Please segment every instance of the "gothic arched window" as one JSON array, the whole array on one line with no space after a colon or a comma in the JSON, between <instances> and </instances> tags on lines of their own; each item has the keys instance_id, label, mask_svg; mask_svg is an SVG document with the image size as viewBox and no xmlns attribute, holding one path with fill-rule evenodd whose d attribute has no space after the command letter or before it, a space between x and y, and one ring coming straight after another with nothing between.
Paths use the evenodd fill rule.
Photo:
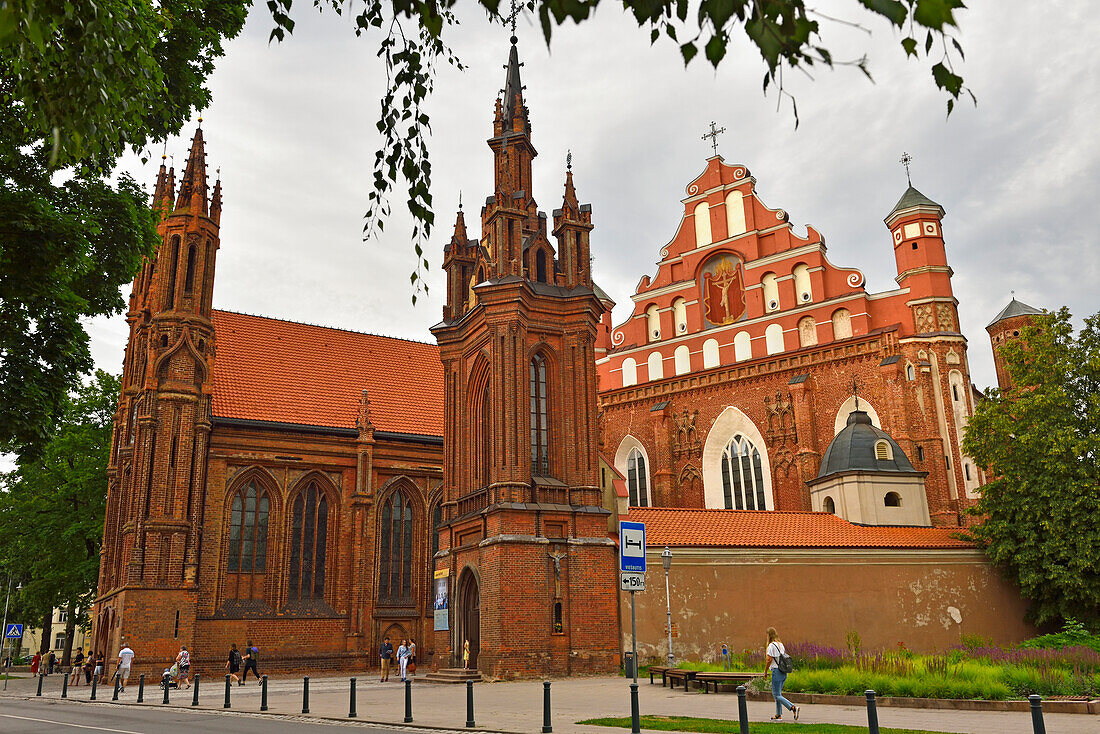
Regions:
<instances>
[{"instance_id":1,"label":"gothic arched window","mask_svg":"<svg viewBox=\"0 0 1100 734\"><path fill-rule=\"evenodd\" d=\"M540 248L536 253L536 281L544 283L547 282L547 258L545 250Z\"/></svg>"},{"instance_id":2,"label":"gothic arched window","mask_svg":"<svg viewBox=\"0 0 1100 734\"><path fill-rule=\"evenodd\" d=\"M288 599L293 601L322 600L324 593L328 514L327 499L315 482L311 481L297 496L293 503L290 539L290 553Z\"/></svg>"},{"instance_id":3,"label":"gothic arched window","mask_svg":"<svg viewBox=\"0 0 1100 734\"><path fill-rule=\"evenodd\" d=\"M169 253L171 259L168 264L169 270L169 274L165 299L166 308L172 308L174 304L177 264L179 258L180 242L180 238L176 236L171 239L171 247Z\"/></svg>"},{"instance_id":4,"label":"gothic arched window","mask_svg":"<svg viewBox=\"0 0 1100 734\"><path fill-rule=\"evenodd\" d=\"M193 289L196 255L196 250L195 245L191 245L188 250L187 262L185 278L185 292L190 293Z\"/></svg>"},{"instance_id":5,"label":"gothic arched window","mask_svg":"<svg viewBox=\"0 0 1100 734\"><path fill-rule=\"evenodd\" d=\"M722 456L721 464L724 504L725 509L750 510L767 510L766 504L762 462L759 450L743 435L737 434L727 445Z\"/></svg>"},{"instance_id":6,"label":"gothic arched window","mask_svg":"<svg viewBox=\"0 0 1100 734\"><path fill-rule=\"evenodd\" d=\"M228 572L255 572L263 573L266 569L266 556L269 509L269 499L262 487L253 480L233 494L231 502L231 513L228 555Z\"/></svg>"},{"instance_id":7,"label":"gothic arched window","mask_svg":"<svg viewBox=\"0 0 1100 734\"><path fill-rule=\"evenodd\" d=\"M379 531L381 540L380 558L379 600L387 602L411 602L412 596L411 586L413 547L413 514L411 502L402 491L395 491L383 505Z\"/></svg>"},{"instance_id":8,"label":"gothic arched window","mask_svg":"<svg viewBox=\"0 0 1100 734\"><path fill-rule=\"evenodd\" d=\"M549 422L548 417L548 389L546 360L542 355L536 354L529 363L531 436L531 471L534 476L546 476L550 474L548 443Z\"/></svg>"},{"instance_id":9,"label":"gothic arched window","mask_svg":"<svg viewBox=\"0 0 1100 734\"><path fill-rule=\"evenodd\" d=\"M649 505L648 498L648 477L645 457L639 449L635 448L630 451L627 461L627 475L630 506L636 506L645 507Z\"/></svg>"}]
</instances>

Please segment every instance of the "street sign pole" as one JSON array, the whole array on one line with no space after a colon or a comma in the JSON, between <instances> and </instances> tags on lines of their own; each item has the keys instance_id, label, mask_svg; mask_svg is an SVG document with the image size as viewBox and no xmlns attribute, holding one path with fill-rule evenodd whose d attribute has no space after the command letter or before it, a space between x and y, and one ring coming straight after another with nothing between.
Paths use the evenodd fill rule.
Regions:
<instances>
[{"instance_id":1,"label":"street sign pole","mask_svg":"<svg viewBox=\"0 0 1100 734\"><path fill-rule=\"evenodd\" d=\"M4 610L2 629L7 632L7 617L10 598L11 584L12 577L9 572ZM10 671L11 663L10 659L13 652L8 657L5 668L4 683L3 690L7 691L7 683ZM8 643L6 636L3 641L4 645ZM2 653L2 647L0 647L0 653Z\"/></svg>"},{"instance_id":2,"label":"street sign pole","mask_svg":"<svg viewBox=\"0 0 1100 734\"><path fill-rule=\"evenodd\" d=\"M633 681L636 685L638 681L638 664L637 655L636 632L635 597L636 592L631 590L631 615L632 637L633 672Z\"/></svg>"}]
</instances>

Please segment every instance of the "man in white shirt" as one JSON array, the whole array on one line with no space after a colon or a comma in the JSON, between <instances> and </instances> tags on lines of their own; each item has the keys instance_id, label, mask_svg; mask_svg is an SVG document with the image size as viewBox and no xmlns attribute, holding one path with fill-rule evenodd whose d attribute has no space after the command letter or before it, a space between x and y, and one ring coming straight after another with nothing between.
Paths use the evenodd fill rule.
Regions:
<instances>
[{"instance_id":1,"label":"man in white shirt","mask_svg":"<svg viewBox=\"0 0 1100 734\"><path fill-rule=\"evenodd\" d=\"M125 691L127 681L130 675L132 662L135 654L126 642L124 642L118 656L118 664L116 674L118 676L121 690Z\"/></svg>"}]
</instances>

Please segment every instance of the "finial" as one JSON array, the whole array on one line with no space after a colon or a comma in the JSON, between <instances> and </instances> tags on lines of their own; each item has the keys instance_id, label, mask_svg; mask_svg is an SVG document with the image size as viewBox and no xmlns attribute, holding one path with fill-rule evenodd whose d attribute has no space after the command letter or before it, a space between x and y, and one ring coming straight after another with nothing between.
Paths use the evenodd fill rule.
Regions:
<instances>
[{"instance_id":1,"label":"finial","mask_svg":"<svg viewBox=\"0 0 1100 734\"><path fill-rule=\"evenodd\" d=\"M567 150L566 162L567 164L567 171L571 171L572 165L572 155L571 150Z\"/></svg>"},{"instance_id":2,"label":"finial","mask_svg":"<svg viewBox=\"0 0 1100 734\"><path fill-rule=\"evenodd\" d=\"M905 168L907 177L908 186L912 186L910 174L910 165L913 159L911 155L904 151L899 161Z\"/></svg>"},{"instance_id":3,"label":"finial","mask_svg":"<svg viewBox=\"0 0 1100 734\"><path fill-rule=\"evenodd\" d=\"M216 168L216 179L219 180L220 180L220 166Z\"/></svg>"},{"instance_id":4,"label":"finial","mask_svg":"<svg viewBox=\"0 0 1100 734\"><path fill-rule=\"evenodd\" d=\"M164 161L167 157L166 150L167 144L167 140L166 138L163 145L162 156L162 161Z\"/></svg>"},{"instance_id":5,"label":"finial","mask_svg":"<svg viewBox=\"0 0 1100 734\"><path fill-rule=\"evenodd\" d=\"M716 123L713 121L710 122L710 132L705 134L700 138L704 140L710 137L714 156L718 156L718 149L717 136L725 132L726 131L724 127L720 128L716 128Z\"/></svg>"},{"instance_id":6,"label":"finial","mask_svg":"<svg viewBox=\"0 0 1100 734\"><path fill-rule=\"evenodd\" d=\"M203 121L203 117L200 115L198 118L198 127L201 128L201 125Z\"/></svg>"},{"instance_id":7,"label":"finial","mask_svg":"<svg viewBox=\"0 0 1100 734\"><path fill-rule=\"evenodd\" d=\"M171 161L171 167L175 168L174 167L174 155L169 156L169 158Z\"/></svg>"},{"instance_id":8,"label":"finial","mask_svg":"<svg viewBox=\"0 0 1100 734\"><path fill-rule=\"evenodd\" d=\"M511 33L510 41L512 45L516 45L518 41L516 34L516 19L520 11L515 0L511 0L511 12L503 19L510 25Z\"/></svg>"},{"instance_id":9,"label":"finial","mask_svg":"<svg viewBox=\"0 0 1100 734\"><path fill-rule=\"evenodd\" d=\"M459 193L458 202L458 207L459 211L462 211L463 207L462 198L462 192L460 189Z\"/></svg>"},{"instance_id":10,"label":"finial","mask_svg":"<svg viewBox=\"0 0 1100 734\"><path fill-rule=\"evenodd\" d=\"M852 384L853 394L855 398L855 410L859 410L858 385L857 381L855 377L853 377Z\"/></svg>"}]
</instances>

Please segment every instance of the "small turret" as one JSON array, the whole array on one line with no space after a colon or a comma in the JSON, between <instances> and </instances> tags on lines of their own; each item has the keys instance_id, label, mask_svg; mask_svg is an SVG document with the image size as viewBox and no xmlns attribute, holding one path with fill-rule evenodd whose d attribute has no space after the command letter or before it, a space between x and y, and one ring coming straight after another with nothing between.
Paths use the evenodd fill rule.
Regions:
<instances>
[{"instance_id":1,"label":"small turret","mask_svg":"<svg viewBox=\"0 0 1100 734\"><path fill-rule=\"evenodd\" d=\"M162 154L162 162L160 166L154 191L152 203L152 208L160 212L162 217L166 215L171 209L172 201L174 194L174 168L166 169L165 161L167 156Z\"/></svg>"},{"instance_id":2,"label":"small turret","mask_svg":"<svg viewBox=\"0 0 1100 734\"><path fill-rule=\"evenodd\" d=\"M986 328L990 338L994 359L998 385L1001 390L1006 391L1010 390L1012 386L1011 378L1008 372L1001 355L1001 350L1007 342L1019 338L1023 328L1031 323L1038 316L1043 315L1043 311L1019 301L1013 296L1008 305L998 313Z\"/></svg>"},{"instance_id":3,"label":"small turret","mask_svg":"<svg viewBox=\"0 0 1100 734\"><path fill-rule=\"evenodd\" d=\"M591 223L591 206L579 203L574 184L572 170L572 156L570 152L567 156L567 168L562 207L553 212L554 220L553 233L558 243L559 263L564 275L566 287L592 286L590 263L589 234L593 227Z\"/></svg>"},{"instance_id":4,"label":"small turret","mask_svg":"<svg viewBox=\"0 0 1100 734\"><path fill-rule=\"evenodd\" d=\"M191 147L187 164L181 183L176 203L176 210L187 209L193 214L208 214L207 203L207 186L204 142L201 127L196 130Z\"/></svg>"},{"instance_id":5,"label":"small turret","mask_svg":"<svg viewBox=\"0 0 1100 734\"><path fill-rule=\"evenodd\" d=\"M219 174L215 184L210 203L210 217L216 225L220 225L220 218L222 207L222 188Z\"/></svg>"}]
</instances>

